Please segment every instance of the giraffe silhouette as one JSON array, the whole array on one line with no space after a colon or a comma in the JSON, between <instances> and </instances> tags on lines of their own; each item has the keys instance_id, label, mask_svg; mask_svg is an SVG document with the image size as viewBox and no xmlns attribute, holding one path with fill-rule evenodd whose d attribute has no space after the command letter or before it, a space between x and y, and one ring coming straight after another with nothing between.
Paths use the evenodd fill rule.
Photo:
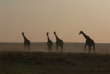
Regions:
<instances>
[{"instance_id":1,"label":"giraffe silhouette","mask_svg":"<svg viewBox=\"0 0 110 74\"><path fill-rule=\"evenodd\" d=\"M60 39L58 37L56 34L56 32L54 32L54 34L56 38L56 42L57 52L58 50L59 45L61 48L61 53L63 50L63 46L64 42Z\"/></svg>"},{"instance_id":2,"label":"giraffe silhouette","mask_svg":"<svg viewBox=\"0 0 110 74\"><path fill-rule=\"evenodd\" d=\"M91 48L92 46L93 48L95 53L95 44L93 40L82 31L80 31L79 35L82 34L86 40L86 41L84 49L86 52L86 47L88 44L88 50L90 54Z\"/></svg>"},{"instance_id":3,"label":"giraffe silhouette","mask_svg":"<svg viewBox=\"0 0 110 74\"><path fill-rule=\"evenodd\" d=\"M49 50L51 51L53 43L50 39L48 34L49 34L47 31L46 35L47 33L47 39L48 39L47 43L48 49Z\"/></svg>"},{"instance_id":4,"label":"giraffe silhouette","mask_svg":"<svg viewBox=\"0 0 110 74\"><path fill-rule=\"evenodd\" d=\"M26 50L26 45L30 51L30 42L25 36L23 31L22 34L22 35L24 39L24 46Z\"/></svg>"}]
</instances>

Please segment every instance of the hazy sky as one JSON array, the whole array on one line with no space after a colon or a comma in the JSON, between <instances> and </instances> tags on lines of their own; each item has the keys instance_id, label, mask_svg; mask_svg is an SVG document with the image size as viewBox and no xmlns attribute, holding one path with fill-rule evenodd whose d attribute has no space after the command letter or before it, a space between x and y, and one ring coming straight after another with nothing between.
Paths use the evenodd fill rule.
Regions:
<instances>
[{"instance_id":1,"label":"hazy sky","mask_svg":"<svg viewBox=\"0 0 110 74\"><path fill-rule=\"evenodd\" d=\"M47 41L46 32L49 32L50 34L50 38L52 41L56 41L53 32L56 31L59 38L63 40L65 42L85 42L85 40L83 36L81 35L79 35L79 31L82 30L88 35L97 43L110 43L110 0L0 0L0 42L23 42L23 38L21 34L23 32L25 32L26 37L32 42L45 42Z\"/></svg>"}]
</instances>

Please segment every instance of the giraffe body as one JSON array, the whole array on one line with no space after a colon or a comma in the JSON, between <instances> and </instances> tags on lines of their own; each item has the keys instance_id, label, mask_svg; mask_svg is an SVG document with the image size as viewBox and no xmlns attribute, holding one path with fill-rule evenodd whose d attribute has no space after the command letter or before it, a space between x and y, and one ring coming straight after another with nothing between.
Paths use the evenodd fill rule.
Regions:
<instances>
[{"instance_id":1,"label":"giraffe body","mask_svg":"<svg viewBox=\"0 0 110 74\"><path fill-rule=\"evenodd\" d=\"M48 35L49 33L47 31L47 40L48 38L47 45L49 50L53 49L52 48L53 43L50 39Z\"/></svg>"},{"instance_id":2,"label":"giraffe body","mask_svg":"<svg viewBox=\"0 0 110 74\"><path fill-rule=\"evenodd\" d=\"M54 32L54 34L56 38L56 44L57 50L58 52L58 48L61 47L61 53L63 50L63 46L64 42L60 39L58 37L56 34L56 32Z\"/></svg>"},{"instance_id":3,"label":"giraffe body","mask_svg":"<svg viewBox=\"0 0 110 74\"><path fill-rule=\"evenodd\" d=\"M90 54L90 52L92 47L93 47L95 53L95 42L88 36L82 31L81 30L79 34L82 34L85 38L86 40L84 49L86 52L86 46L88 46L88 50Z\"/></svg>"},{"instance_id":4,"label":"giraffe body","mask_svg":"<svg viewBox=\"0 0 110 74\"><path fill-rule=\"evenodd\" d=\"M31 45L30 40L28 40L25 36L23 32L22 35L24 39L24 46L26 50L26 45L30 51L30 43Z\"/></svg>"}]
</instances>

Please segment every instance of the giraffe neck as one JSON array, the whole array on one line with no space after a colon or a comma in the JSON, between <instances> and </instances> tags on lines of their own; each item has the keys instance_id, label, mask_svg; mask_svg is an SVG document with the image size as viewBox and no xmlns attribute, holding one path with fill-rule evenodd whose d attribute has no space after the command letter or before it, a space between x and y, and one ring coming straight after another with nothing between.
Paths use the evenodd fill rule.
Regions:
<instances>
[{"instance_id":1,"label":"giraffe neck","mask_svg":"<svg viewBox=\"0 0 110 74\"><path fill-rule=\"evenodd\" d=\"M24 34L23 36L24 40L28 40L25 36Z\"/></svg>"},{"instance_id":2,"label":"giraffe neck","mask_svg":"<svg viewBox=\"0 0 110 74\"><path fill-rule=\"evenodd\" d=\"M88 39L88 37L83 31L82 34L85 38L86 39Z\"/></svg>"},{"instance_id":3,"label":"giraffe neck","mask_svg":"<svg viewBox=\"0 0 110 74\"><path fill-rule=\"evenodd\" d=\"M56 40L59 40L58 36L55 34Z\"/></svg>"},{"instance_id":4,"label":"giraffe neck","mask_svg":"<svg viewBox=\"0 0 110 74\"><path fill-rule=\"evenodd\" d=\"M48 40L50 40L49 37L48 33L47 36Z\"/></svg>"}]
</instances>

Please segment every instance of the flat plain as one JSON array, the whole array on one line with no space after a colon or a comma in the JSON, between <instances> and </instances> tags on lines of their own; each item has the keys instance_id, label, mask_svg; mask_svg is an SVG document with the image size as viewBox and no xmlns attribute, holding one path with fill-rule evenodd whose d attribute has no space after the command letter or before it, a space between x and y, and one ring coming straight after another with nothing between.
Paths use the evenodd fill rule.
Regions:
<instances>
[{"instance_id":1,"label":"flat plain","mask_svg":"<svg viewBox=\"0 0 110 74\"><path fill-rule=\"evenodd\" d=\"M82 53L84 50L84 45L86 44L82 43L74 43L66 42L65 44L64 42L64 47L63 52L69 53L67 52L76 53ZM24 49L24 47L23 43L0 43L0 51L28 51ZM48 50L46 42L42 42L40 43L31 43L31 48L30 46L31 51L40 52L48 52ZM109 54L110 52L110 44L108 43L96 43L96 53L107 54ZM51 52L57 52L56 48L56 44L54 42L53 47ZM86 48L86 53L88 53L88 51ZM59 53L61 51L59 47Z\"/></svg>"},{"instance_id":2,"label":"flat plain","mask_svg":"<svg viewBox=\"0 0 110 74\"><path fill-rule=\"evenodd\" d=\"M43 73L48 74L110 74L110 55L109 44L96 44L96 53L94 54L95 53L88 54L87 51L84 55L83 50L84 44L82 43L65 43L63 53L57 52L56 50L55 43L54 45L51 53L49 52L48 51L46 43L32 43L31 45L31 49L30 51L26 50L24 50L24 47L22 43L1 43L0 46L0 74L45 74Z\"/></svg>"}]
</instances>

